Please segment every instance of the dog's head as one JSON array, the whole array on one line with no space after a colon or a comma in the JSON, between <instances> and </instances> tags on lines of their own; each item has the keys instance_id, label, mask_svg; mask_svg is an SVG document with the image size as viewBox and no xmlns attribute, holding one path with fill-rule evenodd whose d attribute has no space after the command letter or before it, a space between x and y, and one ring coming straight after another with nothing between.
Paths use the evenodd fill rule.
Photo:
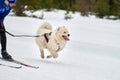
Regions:
<instances>
[{"instance_id":1,"label":"dog's head","mask_svg":"<svg viewBox=\"0 0 120 80\"><path fill-rule=\"evenodd\" d=\"M58 37L62 40L69 41L70 40L69 37L70 35L68 31L65 27L59 27L58 29L57 27L57 32L56 33L57 37Z\"/></svg>"}]
</instances>

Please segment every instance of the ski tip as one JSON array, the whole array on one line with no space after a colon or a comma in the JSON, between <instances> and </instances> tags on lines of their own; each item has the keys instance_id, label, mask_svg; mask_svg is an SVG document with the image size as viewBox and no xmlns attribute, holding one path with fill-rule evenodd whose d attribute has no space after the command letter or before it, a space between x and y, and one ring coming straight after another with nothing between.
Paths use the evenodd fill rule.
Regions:
<instances>
[{"instance_id":1,"label":"ski tip","mask_svg":"<svg viewBox=\"0 0 120 80\"><path fill-rule=\"evenodd\" d=\"M21 66L17 67L15 67L13 68L19 69L23 67Z\"/></svg>"},{"instance_id":2,"label":"ski tip","mask_svg":"<svg viewBox=\"0 0 120 80\"><path fill-rule=\"evenodd\" d=\"M19 67L17 68L19 69L23 67L21 66Z\"/></svg>"},{"instance_id":3,"label":"ski tip","mask_svg":"<svg viewBox=\"0 0 120 80\"><path fill-rule=\"evenodd\" d=\"M40 68L38 67L40 66L37 66L33 68L37 69Z\"/></svg>"},{"instance_id":4,"label":"ski tip","mask_svg":"<svg viewBox=\"0 0 120 80\"><path fill-rule=\"evenodd\" d=\"M40 67L38 66L28 66L35 69L38 69Z\"/></svg>"}]
</instances>

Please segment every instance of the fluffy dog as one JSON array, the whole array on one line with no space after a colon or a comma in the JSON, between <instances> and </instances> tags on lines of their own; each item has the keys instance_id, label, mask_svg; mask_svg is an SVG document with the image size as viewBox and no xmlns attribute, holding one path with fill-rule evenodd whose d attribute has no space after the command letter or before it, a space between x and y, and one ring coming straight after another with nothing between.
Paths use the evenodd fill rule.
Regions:
<instances>
[{"instance_id":1,"label":"fluffy dog","mask_svg":"<svg viewBox=\"0 0 120 80\"><path fill-rule=\"evenodd\" d=\"M40 36L36 38L36 42L39 47L41 55L41 58L45 58L44 53L44 49L48 49L48 50L50 53L51 54L46 57L49 58L53 58L51 57L56 58L58 57L58 52L62 50L65 46L65 45L67 42L68 40L69 42L69 37L70 35L68 31L64 26L60 27L56 28L58 29L52 30L52 28L51 24L50 24L46 22L44 23L40 26L40 27L37 32L37 36L38 35Z\"/></svg>"}]
</instances>

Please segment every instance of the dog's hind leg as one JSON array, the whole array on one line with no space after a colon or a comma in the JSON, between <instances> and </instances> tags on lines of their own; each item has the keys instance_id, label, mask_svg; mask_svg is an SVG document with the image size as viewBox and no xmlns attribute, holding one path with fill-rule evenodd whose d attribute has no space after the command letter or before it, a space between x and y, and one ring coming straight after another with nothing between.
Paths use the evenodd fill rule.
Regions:
<instances>
[{"instance_id":1,"label":"dog's hind leg","mask_svg":"<svg viewBox=\"0 0 120 80\"><path fill-rule=\"evenodd\" d=\"M45 59L44 58L44 50L40 50L41 54L41 56L40 54L41 58Z\"/></svg>"}]
</instances>

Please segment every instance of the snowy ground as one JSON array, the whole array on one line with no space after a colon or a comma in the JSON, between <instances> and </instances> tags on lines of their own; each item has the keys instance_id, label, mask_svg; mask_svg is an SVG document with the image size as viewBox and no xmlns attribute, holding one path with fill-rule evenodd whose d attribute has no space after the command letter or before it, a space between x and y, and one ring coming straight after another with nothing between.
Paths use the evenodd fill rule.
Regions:
<instances>
[{"instance_id":1,"label":"snowy ground","mask_svg":"<svg viewBox=\"0 0 120 80\"><path fill-rule=\"evenodd\" d=\"M6 30L14 34L23 34L36 35L36 32L41 23L46 21L50 23L54 26L54 29L58 27L59 26L63 25L67 26L68 29L71 35L70 39L71 39L67 44L63 51L61 51L59 57L56 59L46 59L44 60L40 58L39 50L35 42L35 38L17 38L7 35L8 39L8 44L7 48L9 53L13 56L13 58L26 63L41 67L38 69L33 69L25 67L22 67L20 70L16 69L0 66L0 80L120 80L120 75L119 77L120 71L120 21L115 21L102 19L98 19L93 16L87 17L81 17L78 13L74 14L72 14L73 19L69 20L64 20L64 13L63 11L60 11L56 12L46 12L45 15L44 20L37 19L33 18L21 17L17 17L7 16L5 22ZM0 63L19 66L17 64L6 62L0 60ZM46 54L48 53L46 50Z\"/></svg>"}]
</instances>

